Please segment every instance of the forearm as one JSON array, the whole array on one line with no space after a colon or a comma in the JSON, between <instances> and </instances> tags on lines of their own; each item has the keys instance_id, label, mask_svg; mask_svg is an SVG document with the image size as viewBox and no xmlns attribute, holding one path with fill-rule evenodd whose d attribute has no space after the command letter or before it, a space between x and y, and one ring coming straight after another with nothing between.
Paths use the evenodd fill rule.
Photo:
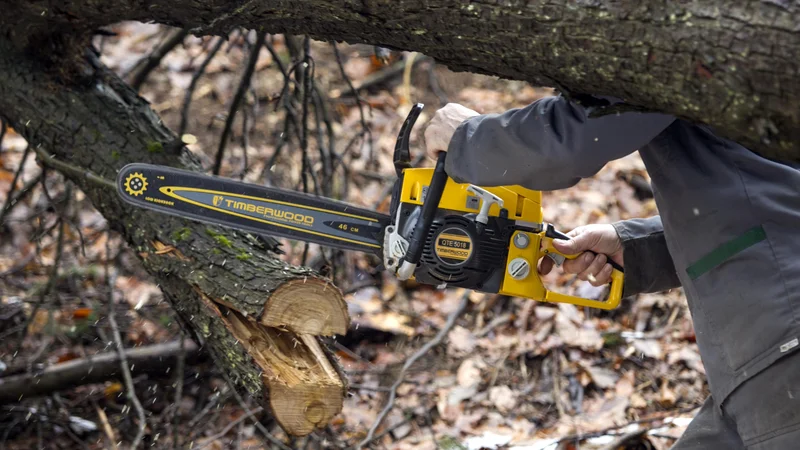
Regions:
<instances>
[{"instance_id":1,"label":"forearm","mask_svg":"<svg viewBox=\"0 0 800 450\"><path fill-rule=\"evenodd\" d=\"M644 219L633 219L612 223L623 244L623 254L625 277L623 296L629 296L644 293L660 292L679 287L680 284L672 258L667 247L660 215Z\"/></svg>"},{"instance_id":2,"label":"forearm","mask_svg":"<svg viewBox=\"0 0 800 450\"><path fill-rule=\"evenodd\" d=\"M663 131L675 119L668 115L633 112L590 118L588 109L559 97L546 97L523 108L514 109L498 114L485 114L468 119L459 126L450 142L446 167L449 176L460 182L485 186L518 185L537 190L554 190L574 186L580 179L594 175L609 161L620 158L637 150Z\"/></svg>"}]
</instances>

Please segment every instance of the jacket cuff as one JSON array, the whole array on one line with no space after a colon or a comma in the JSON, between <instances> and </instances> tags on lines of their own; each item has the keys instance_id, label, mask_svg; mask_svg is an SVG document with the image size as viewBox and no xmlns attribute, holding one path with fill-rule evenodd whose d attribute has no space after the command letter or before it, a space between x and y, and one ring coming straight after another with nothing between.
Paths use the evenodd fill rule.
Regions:
<instances>
[{"instance_id":1,"label":"jacket cuff","mask_svg":"<svg viewBox=\"0 0 800 450\"><path fill-rule=\"evenodd\" d=\"M659 292L680 287L680 282L671 256L668 249L660 216L656 216L645 219L633 219L612 223L623 245L624 275L623 296L627 297L643 293Z\"/></svg>"}]
</instances>

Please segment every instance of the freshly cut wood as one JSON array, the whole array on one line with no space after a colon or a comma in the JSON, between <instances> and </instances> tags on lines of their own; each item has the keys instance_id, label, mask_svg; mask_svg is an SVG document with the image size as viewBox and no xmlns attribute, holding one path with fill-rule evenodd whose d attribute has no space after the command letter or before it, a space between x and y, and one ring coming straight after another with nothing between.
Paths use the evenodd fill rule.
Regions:
<instances>
[{"instance_id":1,"label":"freshly cut wood","mask_svg":"<svg viewBox=\"0 0 800 450\"><path fill-rule=\"evenodd\" d=\"M260 321L267 326L279 328L285 328L300 334L330 336L335 334L342 335L346 334L350 324L347 306L339 289L327 282L317 279L310 278L299 280L292 280L282 284L270 297L269 301L265 305Z\"/></svg>"},{"instance_id":2,"label":"freshly cut wood","mask_svg":"<svg viewBox=\"0 0 800 450\"><path fill-rule=\"evenodd\" d=\"M233 310L222 312L223 319L232 332L245 346L263 372L264 383L269 387L269 403L275 418L287 433L298 436L306 435L319 427L324 427L332 417L341 411L346 388L342 372L333 368L338 363L323 352L315 337L307 335L300 335L267 327L245 317Z\"/></svg>"}]
</instances>

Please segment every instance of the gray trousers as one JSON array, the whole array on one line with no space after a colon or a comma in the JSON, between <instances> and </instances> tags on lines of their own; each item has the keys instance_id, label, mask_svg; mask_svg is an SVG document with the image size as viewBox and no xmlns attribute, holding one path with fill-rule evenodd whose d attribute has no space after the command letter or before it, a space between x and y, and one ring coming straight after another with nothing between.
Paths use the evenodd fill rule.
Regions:
<instances>
[{"instance_id":1,"label":"gray trousers","mask_svg":"<svg viewBox=\"0 0 800 450\"><path fill-rule=\"evenodd\" d=\"M722 413L713 398L709 397L683 435L673 446L671 450L698 450L703 449L738 450L783 450L800 449L800 354L795 353L780 360L769 368L744 383L731 393L722 406Z\"/></svg>"}]
</instances>

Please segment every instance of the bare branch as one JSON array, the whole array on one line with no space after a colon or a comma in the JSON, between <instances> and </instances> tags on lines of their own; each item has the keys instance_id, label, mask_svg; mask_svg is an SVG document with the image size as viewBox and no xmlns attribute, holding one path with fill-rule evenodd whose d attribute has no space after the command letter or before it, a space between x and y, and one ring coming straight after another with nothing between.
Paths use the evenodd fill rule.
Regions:
<instances>
[{"instance_id":1,"label":"bare branch","mask_svg":"<svg viewBox=\"0 0 800 450\"><path fill-rule=\"evenodd\" d=\"M63 254L64 238L66 227L65 221L60 217L57 224L60 225L56 245L56 252L53 266L47 284L40 294L37 302L21 330L21 336L14 353L14 358L23 346L27 333L29 325L34 319L39 310L45 303L55 287L58 276L58 271ZM67 184L66 191L66 198L71 199L71 184ZM44 180L41 182L44 184Z\"/></svg>"},{"instance_id":2,"label":"bare branch","mask_svg":"<svg viewBox=\"0 0 800 450\"><path fill-rule=\"evenodd\" d=\"M214 175L218 175L220 170L222 161L227 143L237 111L242 100L250 85L250 83L261 48L264 44L266 35L258 32L255 44L252 49L243 75L233 99L225 123L212 171Z\"/></svg>"},{"instance_id":3,"label":"bare branch","mask_svg":"<svg viewBox=\"0 0 800 450\"><path fill-rule=\"evenodd\" d=\"M13 194L15 190L17 184L22 173L30 151L31 147L26 145L22 158L18 167L14 175L14 177L7 193L6 199L5 203L0 211L0 224L2 224L5 216L12 206ZM2 142L0 139L0 143Z\"/></svg>"},{"instance_id":4,"label":"bare branch","mask_svg":"<svg viewBox=\"0 0 800 450\"><path fill-rule=\"evenodd\" d=\"M188 29L173 30L171 35L160 45L155 48L150 54L144 57L135 64L131 82L130 84L133 89L138 91L151 72L158 67L163 58L173 49L178 45L181 44L189 33Z\"/></svg>"},{"instance_id":5,"label":"bare branch","mask_svg":"<svg viewBox=\"0 0 800 450\"><path fill-rule=\"evenodd\" d=\"M187 128L189 107L199 78L204 74L209 64L225 42L224 38L220 37L208 53L198 68L193 75L189 86L185 94L183 105L181 111L181 121L179 126L178 137L183 136Z\"/></svg>"},{"instance_id":6,"label":"bare branch","mask_svg":"<svg viewBox=\"0 0 800 450\"><path fill-rule=\"evenodd\" d=\"M352 82L345 72L344 65L341 55L335 42L332 42L332 46L341 75L343 79L349 87L351 93L356 99L359 111L362 129L362 135L367 136L370 155L373 153L372 140L372 135L364 114L363 104L367 104L369 108L370 114L372 114L372 106L362 98L359 93L359 90L355 88ZM342 152L337 162L342 160L345 152ZM335 170L335 164L332 169Z\"/></svg>"},{"instance_id":7,"label":"bare branch","mask_svg":"<svg viewBox=\"0 0 800 450\"><path fill-rule=\"evenodd\" d=\"M119 362L127 392L127 396L130 402L132 402L139 418L139 428L135 437L131 445L132 450L138 448L144 435L146 424L146 418L144 410L135 392L135 388L120 332L115 317L113 294L113 288L114 284L111 279L108 267L108 263L110 254L110 245L107 239L106 246L106 256L105 275L108 286L108 320L119 357Z\"/></svg>"},{"instance_id":8,"label":"bare branch","mask_svg":"<svg viewBox=\"0 0 800 450\"><path fill-rule=\"evenodd\" d=\"M61 172L68 174L74 177L78 177L99 186L111 189L116 190L116 186L115 182L97 175L89 171L63 161L58 160L47 152L39 147L36 147L35 151L44 165L55 168Z\"/></svg>"},{"instance_id":9,"label":"bare branch","mask_svg":"<svg viewBox=\"0 0 800 450\"><path fill-rule=\"evenodd\" d=\"M65 389L71 389L77 386L90 384L118 378L120 374L120 362L119 353L115 351L100 354L56 364L36 373L25 373L0 378L0 404L17 402L24 398L46 395ZM126 349L125 353L128 363L135 366L135 373L164 373L166 364L180 355L180 341L130 349ZM185 339L187 356L190 361L196 361L200 355L198 347L193 341Z\"/></svg>"},{"instance_id":10,"label":"bare branch","mask_svg":"<svg viewBox=\"0 0 800 450\"><path fill-rule=\"evenodd\" d=\"M38 184L42 181L42 174L40 173L32 179L27 182L17 191L12 195L9 196L7 200L7 205L0 212L0 224L4 223L5 216L7 216L19 202L23 200L35 187Z\"/></svg>"}]
</instances>

